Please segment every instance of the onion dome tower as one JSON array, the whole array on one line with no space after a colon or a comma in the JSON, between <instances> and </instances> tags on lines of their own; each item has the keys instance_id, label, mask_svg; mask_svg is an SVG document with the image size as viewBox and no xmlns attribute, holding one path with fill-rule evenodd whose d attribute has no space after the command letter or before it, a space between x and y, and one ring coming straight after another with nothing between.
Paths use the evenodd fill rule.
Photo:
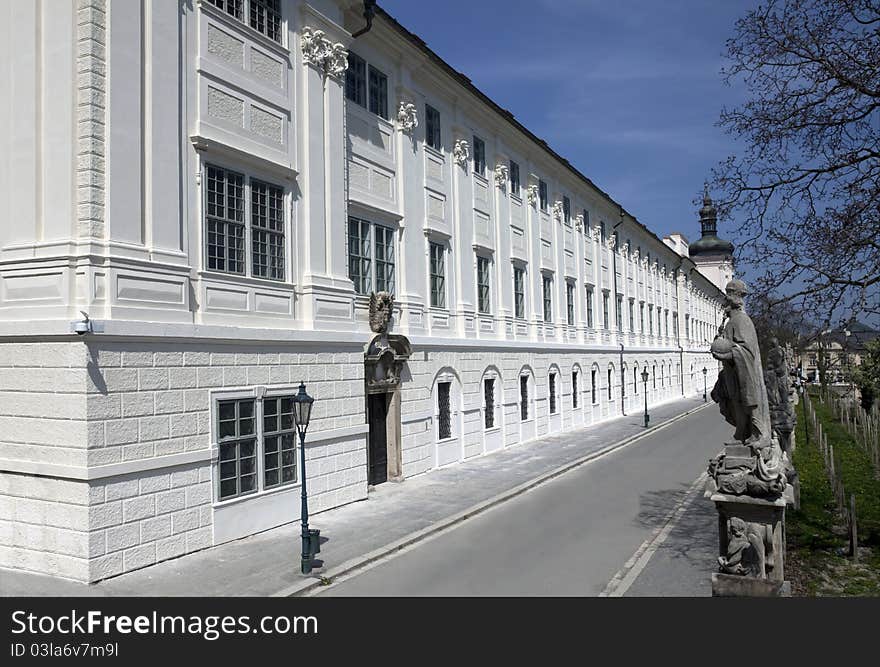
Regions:
<instances>
[{"instance_id":1,"label":"onion dome tower","mask_svg":"<svg viewBox=\"0 0 880 667\"><path fill-rule=\"evenodd\" d=\"M704 183L703 205L699 212L702 235L700 239L690 244L688 248L688 254L697 266L699 271L723 291L726 285L734 276L733 261L734 245L729 241L717 237L717 213L708 192L708 186Z\"/></svg>"}]
</instances>

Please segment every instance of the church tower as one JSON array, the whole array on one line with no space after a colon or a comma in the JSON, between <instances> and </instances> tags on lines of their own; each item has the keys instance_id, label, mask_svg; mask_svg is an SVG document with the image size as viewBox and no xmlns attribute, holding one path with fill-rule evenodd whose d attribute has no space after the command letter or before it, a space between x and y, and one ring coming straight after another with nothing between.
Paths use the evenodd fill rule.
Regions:
<instances>
[{"instance_id":1,"label":"church tower","mask_svg":"<svg viewBox=\"0 0 880 667\"><path fill-rule=\"evenodd\" d=\"M698 270L722 291L727 283L734 277L733 258L734 247L732 243L717 236L717 213L708 192L708 187L704 186L703 205L699 212L702 235L700 239L690 244L688 248L688 254L697 266Z\"/></svg>"}]
</instances>

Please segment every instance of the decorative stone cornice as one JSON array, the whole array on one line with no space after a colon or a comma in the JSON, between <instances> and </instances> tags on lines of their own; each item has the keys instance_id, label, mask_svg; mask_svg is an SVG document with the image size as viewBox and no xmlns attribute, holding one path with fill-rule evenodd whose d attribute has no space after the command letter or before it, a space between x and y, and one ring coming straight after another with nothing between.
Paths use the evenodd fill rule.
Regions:
<instances>
[{"instance_id":1,"label":"decorative stone cornice","mask_svg":"<svg viewBox=\"0 0 880 667\"><path fill-rule=\"evenodd\" d=\"M537 206L538 200L538 184L532 184L528 186L527 197L529 205L533 206Z\"/></svg>"},{"instance_id":2,"label":"decorative stone cornice","mask_svg":"<svg viewBox=\"0 0 880 667\"><path fill-rule=\"evenodd\" d=\"M418 125L418 119L417 108L414 103L400 100L397 113L397 121L399 129L404 133L411 134Z\"/></svg>"},{"instance_id":3,"label":"decorative stone cornice","mask_svg":"<svg viewBox=\"0 0 880 667\"><path fill-rule=\"evenodd\" d=\"M562 201L558 200L553 203L552 210L554 219L558 222L562 222L564 212L563 205Z\"/></svg>"},{"instance_id":4,"label":"decorative stone cornice","mask_svg":"<svg viewBox=\"0 0 880 667\"><path fill-rule=\"evenodd\" d=\"M497 163L494 172L494 178L496 186L502 190L506 189L509 176L509 170L508 166L502 163Z\"/></svg>"},{"instance_id":5,"label":"decorative stone cornice","mask_svg":"<svg viewBox=\"0 0 880 667\"><path fill-rule=\"evenodd\" d=\"M329 40L323 30L307 27L303 28L301 35L301 44L304 64L314 66L326 76L341 77L348 68L347 51L344 45L338 42L334 43Z\"/></svg>"},{"instance_id":6,"label":"decorative stone cornice","mask_svg":"<svg viewBox=\"0 0 880 667\"><path fill-rule=\"evenodd\" d=\"M465 168L470 156L470 149L469 142L465 139L460 139L455 142L453 149L453 157L455 162L461 167Z\"/></svg>"}]
</instances>

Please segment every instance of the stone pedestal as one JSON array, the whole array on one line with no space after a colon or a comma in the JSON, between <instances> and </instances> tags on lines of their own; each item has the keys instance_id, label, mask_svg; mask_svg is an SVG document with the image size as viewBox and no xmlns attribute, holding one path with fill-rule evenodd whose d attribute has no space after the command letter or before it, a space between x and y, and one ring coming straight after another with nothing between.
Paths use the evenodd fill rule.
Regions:
<instances>
[{"instance_id":1,"label":"stone pedestal","mask_svg":"<svg viewBox=\"0 0 880 667\"><path fill-rule=\"evenodd\" d=\"M783 495L775 499L757 498L745 495L730 495L717 492L711 479L705 495L715 503L718 514L719 550L718 565L720 572L712 576L713 596L783 596L790 587L784 579L785 541L785 508L795 500L792 486L788 485Z\"/></svg>"}]
</instances>

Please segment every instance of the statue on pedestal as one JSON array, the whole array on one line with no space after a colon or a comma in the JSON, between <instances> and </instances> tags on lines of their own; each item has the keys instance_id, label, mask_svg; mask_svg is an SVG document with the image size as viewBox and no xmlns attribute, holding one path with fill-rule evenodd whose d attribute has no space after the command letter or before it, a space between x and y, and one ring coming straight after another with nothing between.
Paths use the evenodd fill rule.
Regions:
<instances>
[{"instance_id":1,"label":"statue on pedestal","mask_svg":"<svg viewBox=\"0 0 880 667\"><path fill-rule=\"evenodd\" d=\"M711 394L725 419L735 427L735 442L726 444L725 451L710 462L709 471L720 493L760 497L777 497L785 491L786 482L781 447L772 437L769 409L759 346L754 325L744 310L744 297L747 293L746 284L735 278L726 284L725 316L710 349L711 354L722 363L723 367Z\"/></svg>"},{"instance_id":2,"label":"statue on pedestal","mask_svg":"<svg viewBox=\"0 0 880 667\"><path fill-rule=\"evenodd\" d=\"M777 436L783 452L790 453L791 434L793 430L795 421L789 377L789 371L785 355L776 338L771 338L767 361L767 366L764 374L773 433Z\"/></svg>"}]
</instances>

